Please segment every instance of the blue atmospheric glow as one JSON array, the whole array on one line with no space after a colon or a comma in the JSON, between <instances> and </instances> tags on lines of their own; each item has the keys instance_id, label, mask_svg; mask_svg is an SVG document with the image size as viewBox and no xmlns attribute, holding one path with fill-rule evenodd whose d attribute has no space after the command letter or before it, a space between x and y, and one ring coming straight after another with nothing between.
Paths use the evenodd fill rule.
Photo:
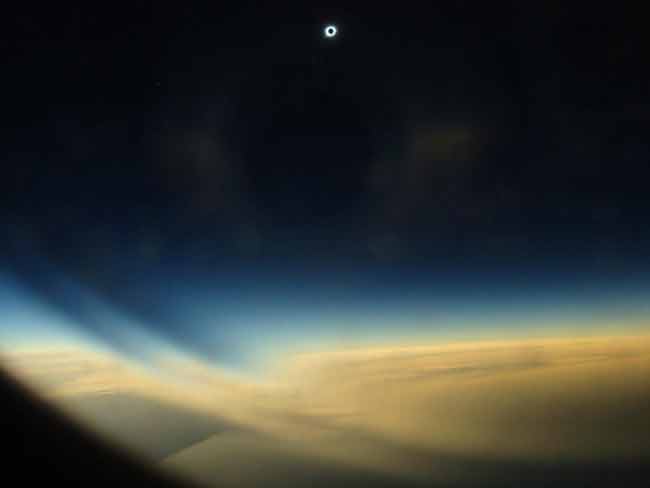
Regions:
<instances>
[{"instance_id":1,"label":"blue atmospheric glow","mask_svg":"<svg viewBox=\"0 0 650 488\"><path fill-rule=\"evenodd\" d=\"M340 344L444 338L470 338L498 330L525 334L596 326L603 321L628 322L636 317L650 317L647 278L627 273L618 277L579 273L522 273L401 269L303 270L280 266L229 269L224 266L207 270L161 267L153 274L140 273L132 267L122 273L130 278L108 291L86 286L73 278L42 270L33 290L18 287L19 280L0 280L0 303L5 314L0 333L1 339L46 341L57 337L70 337L70 331L76 331L129 356L146 360L164 345L196 355L223 367L247 369L268 355L282 355L284 351L336 346Z\"/></svg>"},{"instance_id":2,"label":"blue atmospheric glow","mask_svg":"<svg viewBox=\"0 0 650 488\"><path fill-rule=\"evenodd\" d=\"M22 286L14 279L7 275L0 274L0 310L2 310L2 318L0 322L0 349L5 349L22 345L69 343L79 338L79 328L72 324L65 315L56 307L50 305L28 289Z\"/></svg>"}]
</instances>

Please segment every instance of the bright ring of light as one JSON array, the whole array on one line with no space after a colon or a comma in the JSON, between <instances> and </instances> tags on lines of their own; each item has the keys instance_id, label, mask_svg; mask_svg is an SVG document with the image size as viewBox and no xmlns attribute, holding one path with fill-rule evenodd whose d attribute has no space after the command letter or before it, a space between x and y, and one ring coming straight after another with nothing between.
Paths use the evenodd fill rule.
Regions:
<instances>
[{"instance_id":1,"label":"bright ring of light","mask_svg":"<svg viewBox=\"0 0 650 488\"><path fill-rule=\"evenodd\" d=\"M336 26L332 25L325 26L324 33L327 38L331 38L336 36L337 32L337 30Z\"/></svg>"}]
</instances>

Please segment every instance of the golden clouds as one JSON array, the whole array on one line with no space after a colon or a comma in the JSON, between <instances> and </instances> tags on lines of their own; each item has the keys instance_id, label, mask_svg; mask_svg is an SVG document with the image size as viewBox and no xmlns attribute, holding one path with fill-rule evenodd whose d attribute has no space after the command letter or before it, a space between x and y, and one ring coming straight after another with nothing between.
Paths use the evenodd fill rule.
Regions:
<instances>
[{"instance_id":1,"label":"golden clouds","mask_svg":"<svg viewBox=\"0 0 650 488\"><path fill-rule=\"evenodd\" d=\"M196 433L198 443L171 443L164 465L195 479L214 484L255 485L263 478L280 484L288 478L309 480L308 472L337 473L342 481L360 476L385 476L405 481L466 481L467 463L534 462L594 463L600 460L626 461L650 458L650 425L647 420L650 403L650 335L633 337L595 337L445 344L440 345L363 348L297 355L284 361L268 378L254 380L228 376L213 367L185 358L166 358L156 376L132 369L117 358L50 355L13 360L14 370L32 370L24 377L38 377L41 390L48 381L55 401L79 398L105 391L128 393L203 416L222 420L229 429L208 435L211 427ZM191 425L187 413L180 421ZM127 435L121 442L134 442Z\"/></svg>"},{"instance_id":2,"label":"golden clouds","mask_svg":"<svg viewBox=\"0 0 650 488\"><path fill-rule=\"evenodd\" d=\"M510 458L553 457L587 458L595 456L637 456L643 448L646 456L650 454L649 428L642 408L650 398L650 344L647 338L602 338L578 340L503 342L408 349L389 349L330 354L302 359L312 374L302 374L300 408L336 409L348 412L347 422L394 440L421 448Z\"/></svg>"}]
</instances>

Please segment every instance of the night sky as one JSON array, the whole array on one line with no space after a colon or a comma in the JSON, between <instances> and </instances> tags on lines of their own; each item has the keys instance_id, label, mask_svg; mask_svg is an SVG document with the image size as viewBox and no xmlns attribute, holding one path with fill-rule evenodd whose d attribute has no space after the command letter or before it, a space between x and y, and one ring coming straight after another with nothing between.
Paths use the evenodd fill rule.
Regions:
<instances>
[{"instance_id":1,"label":"night sky","mask_svg":"<svg viewBox=\"0 0 650 488\"><path fill-rule=\"evenodd\" d=\"M203 3L136 2L123 10L112 4L18 4L2 14L2 169L0 173L0 306L7 311L0 332L10 339L51 340L48 324L62 324L129 353L142 354L142 344L132 340L136 328L217 362L239 365L266 350L322 341L404 339L429 334L462 335L481 327L531 328L646 315L650 282L649 169L650 77L644 46L649 44L645 17L621 4L572 5L565 2L436 2L426 6L348 7L212 1ZM321 31L329 22L338 26L338 36L327 40Z\"/></svg>"}]
</instances>

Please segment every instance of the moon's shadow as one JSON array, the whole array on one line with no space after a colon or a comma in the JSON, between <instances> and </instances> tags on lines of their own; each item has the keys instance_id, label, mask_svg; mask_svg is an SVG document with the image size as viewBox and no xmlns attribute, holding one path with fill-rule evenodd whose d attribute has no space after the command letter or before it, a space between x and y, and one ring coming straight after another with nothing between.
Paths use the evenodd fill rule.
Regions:
<instances>
[{"instance_id":1,"label":"moon's shadow","mask_svg":"<svg viewBox=\"0 0 650 488\"><path fill-rule=\"evenodd\" d=\"M232 150L243 159L253 195L260 210L274 221L290 224L308 224L331 218L346 218L358 212L367 191L369 167L387 142L381 135L397 133L390 126L396 118L389 116L389 95L381 90L381 80L374 82L349 52L318 49L298 51L299 55L260 67L256 81L241 91L230 127Z\"/></svg>"}]
</instances>

